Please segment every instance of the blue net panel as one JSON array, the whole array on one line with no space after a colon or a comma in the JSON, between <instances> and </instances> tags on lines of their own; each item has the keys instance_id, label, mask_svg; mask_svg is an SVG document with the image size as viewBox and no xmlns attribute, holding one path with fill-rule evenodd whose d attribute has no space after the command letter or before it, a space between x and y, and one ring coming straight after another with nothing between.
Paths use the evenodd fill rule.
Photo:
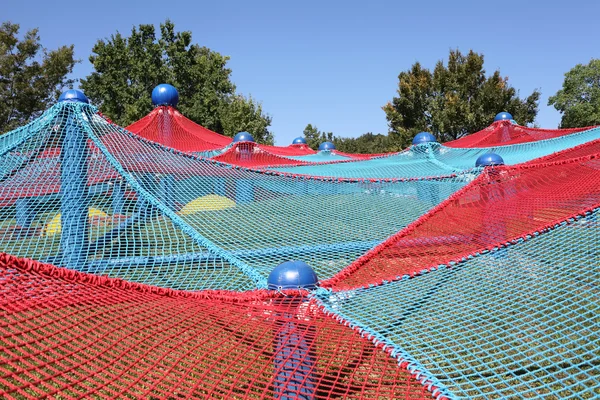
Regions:
<instances>
[{"instance_id":1,"label":"blue net panel","mask_svg":"<svg viewBox=\"0 0 600 400\"><path fill-rule=\"evenodd\" d=\"M184 154L147 141L101 118L93 107L83 103L59 103L34 122L7 137L15 139L0 156L0 251L65 267L165 287L190 290L211 289L245 290L266 286L266 278L273 267L287 260L299 258L312 265L321 279L331 277L366 251L423 214L470 181L473 175L461 175L454 178L387 183L335 182L313 179L291 178L245 170Z\"/></svg>"},{"instance_id":2,"label":"blue net panel","mask_svg":"<svg viewBox=\"0 0 600 400\"><path fill-rule=\"evenodd\" d=\"M473 168L478 157L487 153L495 153L501 156L506 164L511 165L522 163L592 141L600 138L600 128L591 129L556 138L528 143L482 148L452 148L435 143L431 143L415 146L394 155L366 160L332 164L274 168L276 171L315 176L325 176L349 178L376 178L385 179L444 176Z\"/></svg>"},{"instance_id":3,"label":"blue net panel","mask_svg":"<svg viewBox=\"0 0 600 400\"><path fill-rule=\"evenodd\" d=\"M600 267L600 219L597 211L559 225L553 230L504 248L483 254L451 267L444 266L419 276L365 289L340 292L322 298L328 310L361 329L375 340L392 347L395 353L441 390L441 394L451 399L511 399L515 398L591 399L600 397Z\"/></svg>"}]
</instances>

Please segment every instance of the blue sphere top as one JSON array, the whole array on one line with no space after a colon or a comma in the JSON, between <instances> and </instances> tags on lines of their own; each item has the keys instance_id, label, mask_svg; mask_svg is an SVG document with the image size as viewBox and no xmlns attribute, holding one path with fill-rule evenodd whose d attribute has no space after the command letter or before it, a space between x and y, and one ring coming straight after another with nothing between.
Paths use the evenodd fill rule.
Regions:
<instances>
[{"instance_id":1,"label":"blue sphere top","mask_svg":"<svg viewBox=\"0 0 600 400\"><path fill-rule=\"evenodd\" d=\"M273 269L268 278L268 288L272 290L283 289L316 289L318 278L313 269L305 263L301 261L288 261L279 265Z\"/></svg>"},{"instance_id":2,"label":"blue sphere top","mask_svg":"<svg viewBox=\"0 0 600 400\"><path fill-rule=\"evenodd\" d=\"M233 142L255 142L254 138L253 137L250 133L243 131L245 132L240 132L235 135L233 139Z\"/></svg>"},{"instance_id":3,"label":"blue sphere top","mask_svg":"<svg viewBox=\"0 0 600 400\"><path fill-rule=\"evenodd\" d=\"M505 120L512 120L513 118L513 117L510 113L506 112L501 112L496 115L494 119L494 122Z\"/></svg>"},{"instance_id":4,"label":"blue sphere top","mask_svg":"<svg viewBox=\"0 0 600 400\"><path fill-rule=\"evenodd\" d=\"M177 89L173 86L169 84L160 84L154 88L151 96L153 105L158 106L169 106L176 107L179 101L179 97Z\"/></svg>"},{"instance_id":5,"label":"blue sphere top","mask_svg":"<svg viewBox=\"0 0 600 400\"><path fill-rule=\"evenodd\" d=\"M307 143L305 138L303 137L297 137L293 140L292 144L305 144Z\"/></svg>"},{"instance_id":6,"label":"blue sphere top","mask_svg":"<svg viewBox=\"0 0 600 400\"><path fill-rule=\"evenodd\" d=\"M320 144L318 148L319 151L328 151L335 150L335 145L331 142L324 142Z\"/></svg>"},{"instance_id":7,"label":"blue sphere top","mask_svg":"<svg viewBox=\"0 0 600 400\"><path fill-rule=\"evenodd\" d=\"M66 91L61 94L58 100L60 102L77 102L88 103L89 105L89 101L82 91L74 89L71 89Z\"/></svg>"},{"instance_id":8,"label":"blue sphere top","mask_svg":"<svg viewBox=\"0 0 600 400\"><path fill-rule=\"evenodd\" d=\"M434 135L428 132L419 132L413 139L412 144L415 145L430 143L433 143L438 142L437 141Z\"/></svg>"},{"instance_id":9,"label":"blue sphere top","mask_svg":"<svg viewBox=\"0 0 600 400\"><path fill-rule=\"evenodd\" d=\"M495 153L486 153L482 155L476 160L476 166L478 167L482 167L498 165L504 165L504 161L502 157L499 155Z\"/></svg>"}]
</instances>

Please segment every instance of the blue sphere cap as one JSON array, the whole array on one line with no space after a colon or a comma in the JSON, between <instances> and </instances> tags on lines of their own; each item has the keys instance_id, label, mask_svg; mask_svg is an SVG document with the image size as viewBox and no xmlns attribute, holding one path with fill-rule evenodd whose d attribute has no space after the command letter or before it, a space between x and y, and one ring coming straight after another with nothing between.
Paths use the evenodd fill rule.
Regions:
<instances>
[{"instance_id":1,"label":"blue sphere cap","mask_svg":"<svg viewBox=\"0 0 600 400\"><path fill-rule=\"evenodd\" d=\"M437 140L434 135L428 132L419 132L413 139L412 144L415 145L430 143L434 143L438 141Z\"/></svg>"},{"instance_id":2,"label":"blue sphere cap","mask_svg":"<svg viewBox=\"0 0 600 400\"><path fill-rule=\"evenodd\" d=\"M318 148L319 151L328 151L335 150L335 145L331 142L324 142L320 144Z\"/></svg>"},{"instance_id":3,"label":"blue sphere cap","mask_svg":"<svg viewBox=\"0 0 600 400\"><path fill-rule=\"evenodd\" d=\"M268 278L268 288L272 290L285 289L316 289L318 281L318 277L312 268L302 261L288 261L279 265L273 269Z\"/></svg>"},{"instance_id":4,"label":"blue sphere cap","mask_svg":"<svg viewBox=\"0 0 600 400\"><path fill-rule=\"evenodd\" d=\"M58 100L60 102L80 102L89 104L89 101L82 91L74 89L71 89L66 91L61 94Z\"/></svg>"},{"instance_id":5,"label":"blue sphere cap","mask_svg":"<svg viewBox=\"0 0 600 400\"><path fill-rule=\"evenodd\" d=\"M505 120L513 120L513 116L510 113L506 112L501 112L497 114L494 119L494 122Z\"/></svg>"},{"instance_id":6,"label":"blue sphere cap","mask_svg":"<svg viewBox=\"0 0 600 400\"><path fill-rule=\"evenodd\" d=\"M255 141L252 135L248 132L243 131L236 134L233 139L233 142L255 142Z\"/></svg>"},{"instance_id":7,"label":"blue sphere cap","mask_svg":"<svg viewBox=\"0 0 600 400\"><path fill-rule=\"evenodd\" d=\"M486 153L482 155L476 160L476 166L478 167L482 167L500 165L504 165L504 161L502 157L499 155L495 153Z\"/></svg>"},{"instance_id":8,"label":"blue sphere cap","mask_svg":"<svg viewBox=\"0 0 600 400\"><path fill-rule=\"evenodd\" d=\"M305 144L307 143L305 138L303 137L297 137L293 140L292 144Z\"/></svg>"},{"instance_id":9,"label":"blue sphere cap","mask_svg":"<svg viewBox=\"0 0 600 400\"><path fill-rule=\"evenodd\" d=\"M158 106L169 106L176 107L179 101L179 97L177 89L173 86L169 84L160 84L154 88L151 96L153 105Z\"/></svg>"}]
</instances>

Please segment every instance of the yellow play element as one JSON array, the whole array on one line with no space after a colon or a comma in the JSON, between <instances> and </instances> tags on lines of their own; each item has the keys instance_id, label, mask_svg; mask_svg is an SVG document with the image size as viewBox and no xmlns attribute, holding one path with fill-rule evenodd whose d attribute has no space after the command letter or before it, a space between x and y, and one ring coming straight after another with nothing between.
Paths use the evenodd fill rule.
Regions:
<instances>
[{"instance_id":1,"label":"yellow play element","mask_svg":"<svg viewBox=\"0 0 600 400\"><path fill-rule=\"evenodd\" d=\"M52 236L61 233L61 213L58 213L46 224L45 231L46 236ZM96 208L89 208L88 216L92 224L97 224L101 221L105 221L108 217L106 213Z\"/></svg>"},{"instance_id":2,"label":"yellow play element","mask_svg":"<svg viewBox=\"0 0 600 400\"><path fill-rule=\"evenodd\" d=\"M203 211L211 211L222 210L235 207L236 203L230 199L226 197L212 194L204 196L195 199L191 201L182 208L178 213L180 215L187 215Z\"/></svg>"}]
</instances>

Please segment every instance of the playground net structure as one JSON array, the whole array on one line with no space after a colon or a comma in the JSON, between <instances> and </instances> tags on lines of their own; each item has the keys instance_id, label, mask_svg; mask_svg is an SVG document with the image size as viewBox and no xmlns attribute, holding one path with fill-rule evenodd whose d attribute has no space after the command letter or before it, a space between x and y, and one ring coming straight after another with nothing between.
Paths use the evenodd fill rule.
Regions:
<instances>
[{"instance_id":1,"label":"playground net structure","mask_svg":"<svg viewBox=\"0 0 600 400\"><path fill-rule=\"evenodd\" d=\"M597 140L526 165L477 168L446 178L385 181L312 179L266 174L187 156L140 139L98 117L89 105L62 103L24 130L13 132L1 160L4 225L3 251L67 267L61 268L7 255L0 256L1 328L0 395L9 398L69 397L232 398L503 399L507 398L590 399L600 396L600 267L600 157ZM265 287L264 277L278 262L300 258L312 265L322 281L317 290L224 292ZM39 214L61 212L60 230L50 241L47 222ZM84 161L74 155L85 154L86 175L61 182ZM17 195L16 183L31 182L28 196ZM169 288L212 289L194 293ZM82 243L81 225L87 227L87 236ZM100 215L109 221L96 222L93 215ZM28 204L15 205L25 197Z\"/></svg>"},{"instance_id":2,"label":"playground net structure","mask_svg":"<svg viewBox=\"0 0 600 400\"><path fill-rule=\"evenodd\" d=\"M50 109L39 119L21 129L8 134L7 142L14 141L0 157L0 215L0 251L77 270L177 289L218 289L245 290L266 287L266 278L275 266L288 260L301 258L312 265L321 278L331 277L369 249L387 238L442 201L475 177L474 172L446 178L388 182L367 181L343 182L283 176L259 172L187 155L145 140L99 117L89 104L62 102Z\"/></svg>"}]
</instances>

